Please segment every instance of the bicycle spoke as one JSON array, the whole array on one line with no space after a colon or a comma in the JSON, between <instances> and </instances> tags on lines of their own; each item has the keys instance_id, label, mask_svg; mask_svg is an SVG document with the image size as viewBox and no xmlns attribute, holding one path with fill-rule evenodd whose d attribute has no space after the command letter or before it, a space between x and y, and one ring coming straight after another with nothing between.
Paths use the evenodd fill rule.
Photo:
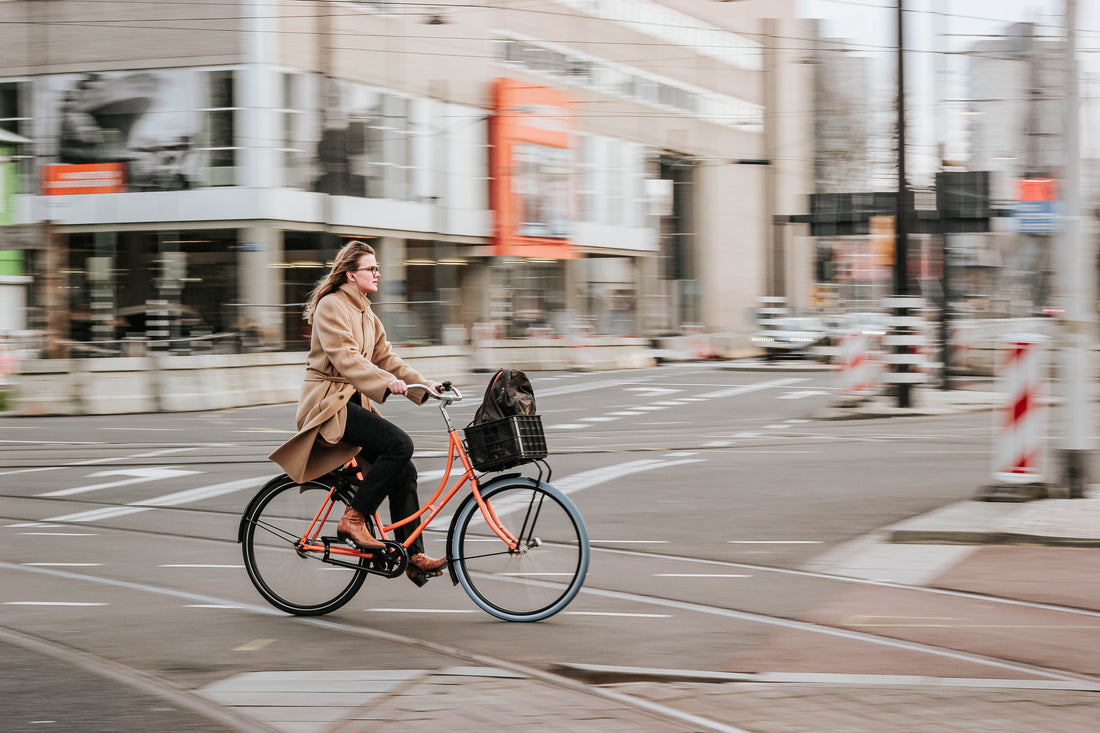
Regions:
<instances>
[{"instance_id":1,"label":"bicycle spoke","mask_svg":"<svg viewBox=\"0 0 1100 733\"><path fill-rule=\"evenodd\" d=\"M577 510L565 496L544 486L536 486L528 480L518 480L513 484L491 487L484 494L495 518L512 531L518 530L519 548L485 550L484 542L505 544L489 526L476 503L468 502L460 511L451 547L451 556L459 581L479 606L488 612L506 620L527 621L546 618L564 607L578 592L587 569L589 551L586 532Z\"/></svg>"},{"instance_id":2,"label":"bicycle spoke","mask_svg":"<svg viewBox=\"0 0 1100 733\"><path fill-rule=\"evenodd\" d=\"M243 547L246 569L261 595L276 607L293 614L312 615L327 613L345 604L362 585L365 575L362 571L322 561L322 552L302 549L299 542L328 498L330 488L318 483L298 484L288 479L269 487L265 495L252 506L244 528ZM335 536L336 518L325 516L325 522L315 527L313 537ZM365 567L368 560L352 556L340 558L342 562Z\"/></svg>"}]
</instances>

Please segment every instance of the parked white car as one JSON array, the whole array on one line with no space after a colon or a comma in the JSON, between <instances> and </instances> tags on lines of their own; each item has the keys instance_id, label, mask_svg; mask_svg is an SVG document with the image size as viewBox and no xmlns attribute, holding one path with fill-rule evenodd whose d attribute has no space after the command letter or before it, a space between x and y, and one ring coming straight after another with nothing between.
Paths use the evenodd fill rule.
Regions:
<instances>
[{"instance_id":1,"label":"parked white car","mask_svg":"<svg viewBox=\"0 0 1100 733\"><path fill-rule=\"evenodd\" d=\"M754 345L763 350L766 359L770 360L780 357L805 358L817 358L816 347L828 344L829 336L824 321L816 317L784 317L764 321L759 332L752 339Z\"/></svg>"}]
</instances>

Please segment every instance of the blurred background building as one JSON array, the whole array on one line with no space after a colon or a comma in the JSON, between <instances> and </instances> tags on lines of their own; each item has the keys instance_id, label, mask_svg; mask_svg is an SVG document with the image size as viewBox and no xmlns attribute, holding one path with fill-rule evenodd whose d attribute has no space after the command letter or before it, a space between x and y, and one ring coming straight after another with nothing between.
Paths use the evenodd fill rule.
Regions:
<instances>
[{"instance_id":1,"label":"blurred background building","mask_svg":"<svg viewBox=\"0 0 1100 733\"><path fill-rule=\"evenodd\" d=\"M245 0L193 4L13 0L0 4L0 125L12 137L4 140L4 226L0 231L0 328L46 332L51 355L62 356L73 343L116 341L130 334L174 338L231 332L271 348L301 348L309 337L299 307L341 244L349 238L368 239L378 251L383 283L377 306L396 342L437 343L489 322L501 335L564 334L576 329L609 334L660 335L691 325L714 331L749 330L760 296L783 296L791 306L810 306L815 291L814 246L802 224L778 223L777 214L799 213L826 166L815 162L815 26L795 17L794 2L698 2L686 0L552 0L514 4Z\"/></svg>"}]
</instances>

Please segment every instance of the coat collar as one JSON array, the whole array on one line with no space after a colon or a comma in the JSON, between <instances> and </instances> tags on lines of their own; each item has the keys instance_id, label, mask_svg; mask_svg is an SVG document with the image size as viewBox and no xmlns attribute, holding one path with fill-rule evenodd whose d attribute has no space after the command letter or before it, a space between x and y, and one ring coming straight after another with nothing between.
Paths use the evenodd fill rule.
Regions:
<instances>
[{"instance_id":1,"label":"coat collar","mask_svg":"<svg viewBox=\"0 0 1100 733\"><path fill-rule=\"evenodd\" d=\"M371 305L370 301L364 294L360 292L356 286L350 283L344 283L339 288L338 292L341 292L348 301L359 311L363 312Z\"/></svg>"}]
</instances>

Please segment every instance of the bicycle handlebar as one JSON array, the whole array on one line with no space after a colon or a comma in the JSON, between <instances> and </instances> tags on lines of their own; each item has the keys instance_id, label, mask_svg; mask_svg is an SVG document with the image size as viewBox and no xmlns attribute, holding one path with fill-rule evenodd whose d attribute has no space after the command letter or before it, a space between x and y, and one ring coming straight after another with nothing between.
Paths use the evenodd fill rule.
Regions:
<instances>
[{"instance_id":1,"label":"bicycle handlebar","mask_svg":"<svg viewBox=\"0 0 1100 733\"><path fill-rule=\"evenodd\" d=\"M452 385L450 381L444 381L442 385L443 392L438 393L432 390L429 385L421 384L407 384L408 389L417 388L421 388L430 396L438 400L442 401L446 400L450 403L455 403L463 400L463 395L457 388Z\"/></svg>"}]
</instances>

